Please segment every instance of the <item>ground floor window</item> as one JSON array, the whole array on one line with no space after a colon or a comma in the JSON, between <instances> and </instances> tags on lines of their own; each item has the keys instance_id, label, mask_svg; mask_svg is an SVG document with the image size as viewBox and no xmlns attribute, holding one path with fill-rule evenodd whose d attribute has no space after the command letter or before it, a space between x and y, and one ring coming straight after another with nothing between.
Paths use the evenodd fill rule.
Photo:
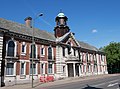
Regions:
<instances>
[{"instance_id":1,"label":"ground floor window","mask_svg":"<svg viewBox=\"0 0 120 89\"><path fill-rule=\"evenodd\" d=\"M52 74L53 72L52 68L53 64L51 63L49 63L48 66L48 73Z\"/></svg>"},{"instance_id":2,"label":"ground floor window","mask_svg":"<svg viewBox=\"0 0 120 89\"><path fill-rule=\"evenodd\" d=\"M14 73L14 63L7 63L6 70L6 75L13 75Z\"/></svg>"},{"instance_id":3,"label":"ground floor window","mask_svg":"<svg viewBox=\"0 0 120 89\"><path fill-rule=\"evenodd\" d=\"M46 64L42 63L41 66L40 70L41 68L41 74L44 74L45 69L44 65Z\"/></svg>"},{"instance_id":4,"label":"ground floor window","mask_svg":"<svg viewBox=\"0 0 120 89\"><path fill-rule=\"evenodd\" d=\"M33 74L36 74L36 64L33 64ZM32 64L30 64L30 74L32 74Z\"/></svg>"},{"instance_id":5,"label":"ground floor window","mask_svg":"<svg viewBox=\"0 0 120 89\"><path fill-rule=\"evenodd\" d=\"M94 72L97 72L97 65L94 65Z\"/></svg>"},{"instance_id":6,"label":"ground floor window","mask_svg":"<svg viewBox=\"0 0 120 89\"><path fill-rule=\"evenodd\" d=\"M86 74L86 65L84 65L84 71Z\"/></svg>"},{"instance_id":7,"label":"ground floor window","mask_svg":"<svg viewBox=\"0 0 120 89\"><path fill-rule=\"evenodd\" d=\"M90 70L91 66L89 65L87 65L88 69L88 72L91 72L91 68Z\"/></svg>"},{"instance_id":8,"label":"ground floor window","mask_svg":"<svg viewBox=\"0 0 120 89\"><path fill-rule=\"evenodd\" d=\"M25 63L21 63L21 75L25 75Z\"/></svg>"},{"instance_id":9,"label":"ground floor window","mask_svg":"<svg viewBox=\"0 0 120 89\"><path fill-rule=\"evenodd\" d=\"M63 66L63 73L65 73L65 66Z\"/></svg>"},{"instance_id":10,"label":"ground floor window","mask_svg":"<svg viewBox=\"0 0 120 89\"><path fill-rule=\"evenodd\" d=\"M84 72L82 70L82 65L80 65L80 73Z\"/></svg>"}]
</instances>

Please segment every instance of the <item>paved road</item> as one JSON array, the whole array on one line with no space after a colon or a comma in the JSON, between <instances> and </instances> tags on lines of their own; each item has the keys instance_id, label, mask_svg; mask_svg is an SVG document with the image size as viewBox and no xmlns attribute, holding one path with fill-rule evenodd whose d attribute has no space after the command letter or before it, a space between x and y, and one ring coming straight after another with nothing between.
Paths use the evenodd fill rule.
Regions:
<instances>
[{"instance_id":1,"label":"paved road","mask_svg":"<svg viewBox=\"0 0 120 89\"><path fill-rule=\"evenodd\" d=\"M51 85L41 86L37 87L37 89L120 89L119 85L120 83L120 75L115 75L117 76L111 76L107 77L109 76L102 77L102 76L99 78L97 78L93 79L95 78L91 79L82 81L78 80L79 81L72 82L72 81L71 79L69 83L54 85L55 84Z\"/></svg>"},{"instance_id":2,"label":"paved road","mask_svg":"<svg viewBox=\"0 0 120 89\"><path fill-rule=\"evenodd\" d=\"M107 74L109 75L101 75L95 76L81 77L69 78L65 79L52 82L42 84L39 82L34 82L34 88L31 88L31 84L25 84L10 86L3 87L1 88L0 86L0 89L120 89L118 85L120 84L120 74L111 74L113 75Z\"/></svg>"}]
</instances>

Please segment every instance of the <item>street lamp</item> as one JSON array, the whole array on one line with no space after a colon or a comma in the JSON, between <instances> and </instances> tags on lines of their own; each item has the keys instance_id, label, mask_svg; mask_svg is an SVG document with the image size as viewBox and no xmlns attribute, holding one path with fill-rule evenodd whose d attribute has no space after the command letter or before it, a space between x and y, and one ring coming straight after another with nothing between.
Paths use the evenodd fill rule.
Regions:
<instances>
[{"instance_id":1,"label":"street lamp","mask_svg":"<svg viewBox=\"0 0 120 89\"><path fill-rule=\"evenodd\" d=\"M35 43L34 38L34 22L38 17L43 16L43 13L41 13L37 15L37 17L32 20L32 89L33 87L33 66L34 54Z\"/></svg>"}]
</instances>

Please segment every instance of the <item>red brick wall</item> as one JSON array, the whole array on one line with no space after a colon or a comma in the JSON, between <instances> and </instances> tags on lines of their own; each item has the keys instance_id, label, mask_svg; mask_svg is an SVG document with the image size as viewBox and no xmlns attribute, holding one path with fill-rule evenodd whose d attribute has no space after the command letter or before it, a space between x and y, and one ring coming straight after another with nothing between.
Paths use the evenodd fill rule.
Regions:
<instances>
[{"instance_id":1,"label":"red brick wall","mask_svg":"<svg viewBox=\"0 0 120 89\"><path fill-rule=\"evenodd\" d=\"M26 75L29 75L29 62L27 62L26 65Z\"/></svg>"},{"instance_id":2,"label":"red brick wall","mask_svg":"<svg viewBox=\"0 0 120 89\"><path fill-rule=\"evenodd\" d=\"M17 39L15 39L17 43L17 54L19 57L18 61L19 60L30 60L30 49L31 51L30 47L31 43L27 41L24 41L20 40L20 41ZM40 54L42 53L40 53L42 45L43 44L37 44L38 49L36 50L38 51L37 55L39 55L39 60L42 61L48 61L48 47L50 45L46 46L48 45L44 45L45 51L45 53L44 58L43 56L42 58ZM22 47L22 42L25 42L26 46L26 54L25 55L21 55ZM16 74L19 75L20 73L20 62L17 62L16 67ZM26 75L29 75L30 68L29 70L30 67L29 62L26 62ZM57 48L53 47L54 57L55 62L56 60L56 49ZM48 71L48 63L45 63L45 72L47 75ZM38 63L38 74L40 74L40 63ZM56 74L56 64L54 64L54 71Z\"/></svg>"},{"instance_id":3,"label":"red brick wall","mask_svg":"<svg viewBox=\"0 0 120 89\"><path fill-rule=\"evenodd\" d=\"M26 48L26 60L29 60L30 54L30 43L26 43L27 47Z\"/></svg>"}]
</instances>

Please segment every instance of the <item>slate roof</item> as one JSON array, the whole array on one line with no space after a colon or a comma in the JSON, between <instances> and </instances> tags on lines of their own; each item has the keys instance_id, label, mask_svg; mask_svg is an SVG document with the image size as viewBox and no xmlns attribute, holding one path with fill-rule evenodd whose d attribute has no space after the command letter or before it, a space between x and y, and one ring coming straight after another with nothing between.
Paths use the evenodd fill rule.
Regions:
<instances>
[{"instance_id":1,"label":"slate roof","mask_svg":"<svg viewBox=\"0 0 120 89\"><path fill-rule=\"evenodd\" d=\"M79 43L81 48L90 49L88 50L100 51L95 47L90 45L90 44L80 41L77 42Z\"/></svg>"},{"instance_id":2,"label":"slate roof","mask_svg":"<svg viewBox=\"0 0 120 89\"><path fill-rule=\"evenodd\" d=\"M11 32L17 33L25 35L32 36L32 28L30 28L24 25L25 24L20 24L12 21L6 20L2 18L0 18L0 28L3 28L9 30ZM34 28L34 31L35 37L47 40L53 41L57 41L54 35L54 34L48 32L43 30L41 30ZM77 42L79 43L81 48L89 49L90 50L99 51L96 47L92 46L87 43L80 41ZM59 38L58 41L63 40L63 38L69 34L70 32L66 34L65 33L64 37Z\"/></svg>"},{"instance_id":3,"label":"slate roof","mask_svg":"<svg viewBox=\"0 0 120 89\"><path fill-rule=\"evenodd\" d=\"M27 27L23 24L21 24L7 20L6 20L2 18L0 18L0 28L8 29L10 32L13 32L25 35L32 36L32 28ZM56 40L53 34L51 33L46 32L48 31L41 30L34 28L34 35L35 37L47 40L54 41Z\"/></svg>"}]
</instances>

